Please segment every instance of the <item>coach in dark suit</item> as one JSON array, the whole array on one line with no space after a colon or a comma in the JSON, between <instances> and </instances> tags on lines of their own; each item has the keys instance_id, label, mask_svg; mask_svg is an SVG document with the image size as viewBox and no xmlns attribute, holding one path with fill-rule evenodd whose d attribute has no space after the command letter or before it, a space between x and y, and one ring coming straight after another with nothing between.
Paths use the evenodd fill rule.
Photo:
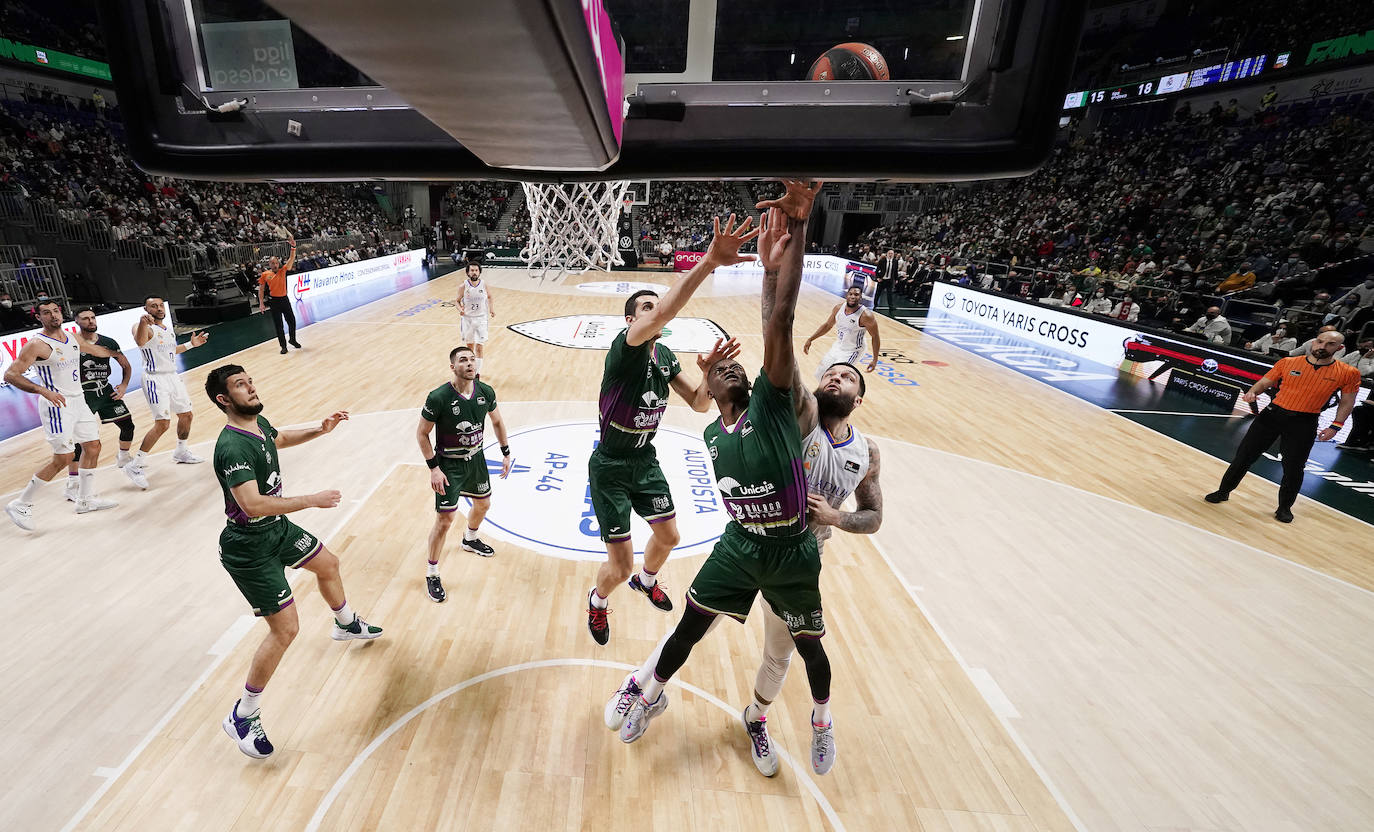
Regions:
<instances>
[{"instance_id":1,"label":"coach in dark suit","mask_svg":"<svg viewBox=\"0 0 1374 832\"><path fill-rule=\"evenodd\" d=\"M874 300L875 309L882 301L882 299L886 294L888 315L893 317L893 300L898 273L898 261L893 249L888 249L884 255L877 261L875 279L877 283Z\"/></svg>"}]
</instances>

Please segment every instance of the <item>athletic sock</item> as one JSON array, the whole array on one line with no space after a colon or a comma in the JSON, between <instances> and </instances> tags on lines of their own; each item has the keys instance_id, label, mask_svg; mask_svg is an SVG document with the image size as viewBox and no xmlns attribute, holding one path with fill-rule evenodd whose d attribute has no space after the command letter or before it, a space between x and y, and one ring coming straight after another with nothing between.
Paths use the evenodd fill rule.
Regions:
<instances>
[{"instance_id":1,"label":"athletic sock","mask_svg":"<svg viewBox=\"0 0 1374 832\"><path fill-rule=\"evenodd\" d=\"M235 708L235 716L239 718L245 718L260 710L259 700L263 691L255 688L249 685L245 685L244 691L239 702Z\"/></svg>"},{"instance_id":2,"label":"athletic sock","mask_svg":"<svg viewBox=\"0 0 1374 832\"><path fill-rule=\"evenodd\" d=\"M477 539L477 529L467 528L465 526L465 531L463 537L463 541L468 542Z\"/></svg>"},{"instance_id":3,"label":"athletic sock","mask_svg":"<svg viewBox=\"0 0 1374 832\"><path fill-rule=\"evenodd\" d=\"M178 439L175 450L176 454L184 454L188 452L187 444L187 440L182 439Z\"/></svg>"},{"instance_id":4,"label":"athletic sock","mask_svg":"<svg viewBox=\"0 0 1374 832\"><path fill-rule=\"evenodd\" d=\"M592 607L599 609L606 609L608 605L605 597L601 596L594 586L589 593L589 602Z\"/></svg>"},{"instance_id":5,"label":"athletic sock","mask_svg":"<svg viewBox=\"0 0 1374 832\"><path fill-rule=\"evenodd\" d=\"M648 681L643 687L643 691L641 697L645 704L651 705L657 702L663 690L665 683L664 681L659 681L656 675L651 675Z\"/></svg>"},{"instance_id":6,"label":"athletic sock","mask_svg":"<svg viewBox=\"0 0 1374 832\"><path fill-rule=\"evenodd\" d=\"M832 721L830 713L829 699L822 702L814 702L812 721L813 725L817 727L827 727L831 725Z\"/></svg>"},{"instance_id":7,"label":"athletic sock","mask_svg":"<svg viewBox=\"0 0 1374 832\"><path fill-rule=\"evenodd\" d=\"M345 627L351 626L354 622L356 618L356 614L351 609L351 608L346 600L339 608L333 610L337 622L340 626Z\"/></svg>"},{"instance_id":8,"label":"athletic sock","mask_svg":"<svg viewBox=\"0 0 1374 832\"><path fill-rule=\"evenodd\" d=\"M120 450L117 455L117 463L126 464L129 462L132 457L128 451Z\"/></svg>"},{"instance_id":9,"label":"athletic sock","mask_svg":"<svg viewBox=\"0 0 1374 832\"><path fill-rule=\"evenodd\" d=\"M750 707L753 711L753 719L750 721L756 721L765 717L772 703L762 702L758 696L757 691L752 694L752 701Z\"/></svg>"},{"instance_id":10,"label":"athletic sock","mask_svg":"<svg viewBox=\"0 0 1374 832\"><path fill-rule=\"evenodd\" d=\"M656 572L650 572L644 567L639 574L640 583L647 589L650 589L657 584Z\"/></svg>"},{"instance_id":11,"label":"athletic sock","mask_svg":"<svg viewBox=\"0 0 1374 832\"><path fill-rule=\"evenodd\" d=\"M78 476L79 486L78 499L83 500L89 499L93 495L94 475L94 471L89 469L81 469Z\"/></svg>"},{"instance_id":12,"label":"athletic sock","mask_svg":"<svg viewBox=\"0 0 1374 832\"><path fill-rule=\"evenodd\" d=\"M134 454L132 462L136 465L142 465L146 458L147 454L141 449Z\"/></svg>"},{"instance_id":13,"label":"athletic sock","mask_svg":"<svg viewBox=\"0 0 1374 832\"><path fill-rule=\"evenodd\" d=\"M67 487L70 488L73 483L79 483L79 470L77 471L68 471Z\"/></svg>"},{"instance_id":14,"label":"athletic sock","mask_svg":"<svg viewBox=\"0 0 1374 832\"><path fill-rule=\"evenodd\" d=\"M652 677L662 652L664 646L672 634L671 630L660 639L654 649L642 665L633 674L634 681L642 689Z\"/></svg>"},{"instance_id":15,"label":"athletic sock","mask_svg":"<svg viewBox=\"0 0 1374 832\"><path fill-rule=\"evenodd\" d=\"M426 577L435 577L439 576L439 566L437 562L429 562L427 565Z\"/></svg>"},{"instance_id":16,"label":"athletic sock","mask_svg":"<svg viewBox=\"0 0 1374 832\"><path fill-rule=\"evenodd\" d=\"M35 475L31 479L18 498L20 502L29 503L33 503L37 492L41 486L46 483Z\"/></svg>"}]
</instances>

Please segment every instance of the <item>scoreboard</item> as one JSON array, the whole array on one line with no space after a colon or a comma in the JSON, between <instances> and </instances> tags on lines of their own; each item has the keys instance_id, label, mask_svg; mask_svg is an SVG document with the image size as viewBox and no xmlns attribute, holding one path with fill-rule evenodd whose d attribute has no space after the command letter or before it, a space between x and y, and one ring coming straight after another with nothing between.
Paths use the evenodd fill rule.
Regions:
<instances>
[{"instance_id":1,"label":"scoreboard","mask_svg":"<svg viewBox=\"0 0 1374 832\"><path fill-rule=\"evenodd\" d=\"M1171 74L1152 79L1114 87L1072 92L1066 95L1062 109L1071 110L1090 106L1111 105L1151 99L1212 85L1253 78L1257 76L1269 66L1267 54L1262 54L1239 60L1219 63L1190 71ZM1290 53L1282 53L1276 57L1273 68L1281 68L1287 65Z\"/></svg>"}]
</instances>

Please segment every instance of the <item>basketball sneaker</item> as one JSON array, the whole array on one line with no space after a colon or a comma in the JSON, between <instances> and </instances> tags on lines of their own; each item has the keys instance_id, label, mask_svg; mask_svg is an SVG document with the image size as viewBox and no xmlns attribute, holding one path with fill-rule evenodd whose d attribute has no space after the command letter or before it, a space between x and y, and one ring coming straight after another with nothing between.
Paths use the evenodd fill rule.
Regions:
<instances>
[{"instance_id":1,"label":"basketball sneaker","mask_svg":"<svg viewBox=\"0 0 1374 832\"><path fill-rule=\"evenodd\" d=\"M609 730L618 731L624 722L630 710L643 691L634 680L634 674L630 673L625 679L621 686L607 702L604 711L604 719L606 726Z\"/></svg>"},{"instance_id":2,"label":"basketball sneaker","mask_svg":"<svg viewBox=\"0 0 1374 832\"><path fill-rule=\"evenodd\" d=\"M75 503L78 499L79 493L79 478L68 477L64 492L64 496L67 501Z\"/></svg>"},{"instance_id":3,"label":"basketball sneaker","mask_svg":"<svg viewBox=\"0 0 1374 832\"><path fill-rule=\"evenodd\" d=\"M836 746L833 731L833 724L824 726L818 726L813 723L813 733L811 745L811 760L814 771L819 775L826 775L834 765L836 754Z\"/></svg>"},{"instance_id":4,"label":"basketball sneaker","mask_svg":"<svg viewBox=\"0 0 1374 832\"><path fill-rule=\"evenodd\" d=\"M757 720L749 720L749 714L751 705L741 713L741 719L750 741L752 759L757 769L766 777L772 777L776 775L778 770L778 760L772 749L771 739L767 729L766 717L761 717Z\"/></svg>"},{"instance_id":5,"label":"basketball sneaker","mask_svg":"<svg viewBox=\"0 0 1374 832\"><path fill-rule=\"evenodd\" d=\"M105 499L97 495L93 495L85 499L77 499L76 504L75 513L82 514L113 508L119 506L116 501Z\"/></svg>"},{"instance_id":6,"label":"basketball sneaker","mask_svg":"<svg viewBox=\"0 0 1374 832\"><path fill-rule=\"evenodd\" d=\"M133 460L133 455L125 451L119 451L117 455L117 468L124 468L127 464Z\"/></svg>"},{"instance_id":7,"label":"basketball sneaker","mask_svg":"<svg viewBox=\"0 0 1374 832\"><path fill-rule=\"evenodd\" d=\"M629 586L634 590L647 596L652 604L661 611L670 611L674 608L671 600L662 587L662 582L657 582L651 587L646 588L642 583L637 572L629 581Z\"/></svg>"},{"instance_id":8,"label":"basketball sneaker","mask_svg":"<svg viewBox=\"0 0 1374 832\"><path fill-rule=\"evenodd\" d=\"M141 465L132 464L121 467L127 478L137 487L146 490L148 487L148 481L146 477L146 469Z\"/></svg>"},{"instance_id":9,"label":"basketball sneaker","mask_svg":"<svg viewBox=\"0 0 1374 832\"><path fill-rule=\"evenodd\" d=\"M16 499L6 505L6 513L17 526L25 530L35 530L32 512L33 504Z\"/></svg>"},{"instance_id":10,"label":"basketball sneaker","mask_svg":"<svg viewBox=\"0 0 1374 832\"><path fill-rule=\"evenodd\" d=\"M597 608L591 604L589 594L588 603L588 628L595 641L600 645L605 645L609 639L609 624L608 617L610 608Z\"/></svg>"},{"instance_id":11,"label":"basketball sneaker","mask_svg":"<svg viewBox=\"0 0 1374 832\"><path fill-rule=\"evenodd\" d=\"M237 702L228 714L222 722L223 731L236 741L239 748L245 755L258 759L268 758L274 751L274 747L266 736L260 721L260 710L246 717L237 717Z\"/></svg>"},{"instance_id":12,"label":"basketball sneaker","mask_svg":"<svg viewBox=\"0 0 1374 832\"><path fill-rule=\"evenodd\" d=\"M668 706L668 697L666 692L661 692L657 700L652 703L645 702L642 695L636 698L619 731L619 737L623 743L633 743L643 736L651 721L663 712Z\"/></svg>"},{"instance_id":13,"label":"basketball sneaker","mask_svg":"<svg viewBox=\"0 0 1374 832\"><path fill-rule=\"evenodd\" d=\"M429 598L436 603L443 603L446 599L446 594L441 582L440 575L426 576L427 591Z\"/></svg>"},{"instance_id":14,"label":"basketball sneaker","mask_svg":"<svg viewBox=\"0 0 1374 832\"><path fill-rule=\"evenodd\" d=\"M366 640L375 639L383 634L382 628L367 624L360 616L355 614L354 621L346 627L335 622L332 634L332 639L340 641L359 639Z\"/></svg>"},{"instance_id":15,"label":"basketball sneaker","mask_svg":"<svg viewBox=\"0 0 1374 832\"><path fill-rule=\"evenodd\" d=\"M1216 504L1227 501L1229 498L1229 492L1219 490L1210 493L1204 496L1205 500L1210 503Z\"/></svg>"},{"instance_id":16,"label":"basketball sneaker","mask_svg":"<svg viewBox=\"0 0 1374 832\"><path fill-rule=\"evenodd\" d=\"M205 462L205 459L194 454L189 451L180 453L173 451L172 458L175 463L182 464L197 464Z\"/></svg>"},{"instance_id":17,"label":"basketball sneaker","mask_svg":"<svg viewBox=\"0 0 1374 832\"><path fill-rule=\"evenodd\" d=\"M494 556L495 552L493 548L486 544L478 538L474 538L470 540L464 539L461 543L461 548L465 550L488 558Z\"/></svg>"}]
</instances>

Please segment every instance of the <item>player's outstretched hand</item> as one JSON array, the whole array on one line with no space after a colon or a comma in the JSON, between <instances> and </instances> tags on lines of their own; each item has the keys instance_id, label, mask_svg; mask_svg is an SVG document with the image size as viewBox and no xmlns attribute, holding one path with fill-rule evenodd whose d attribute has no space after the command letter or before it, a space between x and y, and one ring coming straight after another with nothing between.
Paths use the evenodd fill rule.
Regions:
<instances>
[{"instance_id":1,"label":"player's outstretched hand","mask_svg":"<svg viewBox=\"0 0 1374 832\"><path fill-rule=\"evenodd\" d=\"M783 196L772 200L765 200L756 204L755 208L761 211L776 208L781 209L789 218L803 221L809 217L815 197L824 183L820 180L812 181L797 179L782 179L786 190Z\"/></svg>"},{"instance_id":2,"label":"player's outstretched hand","mask_svg":"<svg viewBox=\"0 0 1374 832\"><path fill-rule=\"evenodd\" d=\"M437 493L444 493L448 487L448 481L446 476L443 471L437 468L430 469L430 481L431 489Z\"/></svg>"},{"instance_id":3,"label":"player's outstretched hand","mask_svg":"<svg viewBox=\"0 0 1374 832\"><path fill-rule=\"evenodd\" d=\"M338 411L321 421L321 429L323 433L329 433L342 421L350 419L348 411Z\"/></svg>"},{"instance_id":4,"label":"player's outstretched hand","mask_svg":"<svg viewBox=\"0 0 1374 832\"><path fill-rule=\"evenodd\" d=\"M711 351L706 354L698 354L696 361L699 368L703 373L707 372L714 364L721 360L734 359L740 354L740 347L737 339L732 337L728 339L717 339Z\"/></svg>"},{"instance_id":5,"label":"player's outstretched hand","mask_svg":"<svg viewBox=\"0 0 1374 832\"><path fill-rule=\"evenodd\" d=\"M781 268L781 263L791 237L787 229L787 215L780 209L775 207L770 209L762 216L758 247L760 260L766 271L776 271Z\"/></svg>"},{"instance_id":6,"label":"player's outstretched hand","mask_svg":"<svg viewBox=\"0 0 1374 832\"><path fill-rule=\"evenodd\" d=\"M193 347L200 347L208 341L208 333L201 331L193 333L190 339L190 345Z\"/></svg>"},{"instance_id":7,"label":"player's outstretched hand","mask_svg":"<svg viewBox=\"0 0 1374 832\"><path fill-rule=\"evenodd\" d=\"M866 371L870 373L875 372L878 362L878 357L875 355L867 366Z\"/></svg>"},{"instance_id":8,"label":"player's outstretched hand","mask_svg":"<svg viewBox=\"0 0 1374 832\"><path fill-rule=\"evenodd\" d=\"M736 228L735 223L735 215L731 212L723 230L719 218L713 218L713 237L705 258L719 266L728 266L751 261L752 257L738 253L742 245L758 236L759 230L748 231L753 222L752 218L747 218Z\"/></svg>"},{"instance_id":9,"label":"player's outstretched hand","mask_svg":"<svg viewBox=\"0 0 1374 832\"><path fill-rule=\"evenodd\" d=\"M327 490L311 495L312 505L319 508L330 508L337 507L341 500L341 493L336 490Z\"/></svg>"}]
</instances>

